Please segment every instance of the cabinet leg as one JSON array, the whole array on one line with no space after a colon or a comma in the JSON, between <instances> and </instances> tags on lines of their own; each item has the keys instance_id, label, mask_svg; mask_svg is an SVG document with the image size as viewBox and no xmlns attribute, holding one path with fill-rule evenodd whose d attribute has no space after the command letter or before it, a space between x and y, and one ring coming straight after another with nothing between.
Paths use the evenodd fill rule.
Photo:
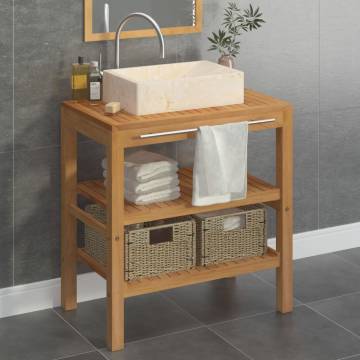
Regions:
<instances>
[{"instance_id":1,"label":"cabinet leg","mask_svg":"<svg viewBox=\"0 0 360 360\"><path fill-rule=\"evenodd\" d=\"M292 197L293 165L292 156L293 152L292 127L292 109L289 109L284 112L284 126L276 131L276 157L277 179L277 185L281 190L281 198L277 213L276 247L280 254L280 267L276 270L277 293L277 308L280 313L285 313L293 311L293 250L292 242L293 232L293 201Z\"/></svg>"},{"instance_id":2,"label":"cabinet leg","mask_svg":"<svg viewBox=\"0 0 360 360\"><path fill-rule=\"evenodd\" d=\"M107 343L109 350L114 351L122 350L124 347L124 291L123 287L124 283L124 226L123 222L124 212L124 199L123 195L124 181L124 150L118 143L116 137L112 135L111 143L107 148L108 177L107 178L107 223L109 244L108 248L107 267Z\"/></svg>"},{"instance_id":3,"label":"cabinet leg","mask_svg":"<svg viewBox=\"0 0 360 360\"><path fill-rule=\"evenodd\" d=\"M74 310L77 306L77 226L76 219L69 213L69 205L76 203L77 167L77 135L75 130L66 126L64 117L61 126L61 164L62 176L61 215L61 299L62 307L66 310Z\"/></svg>"}]
</instances>

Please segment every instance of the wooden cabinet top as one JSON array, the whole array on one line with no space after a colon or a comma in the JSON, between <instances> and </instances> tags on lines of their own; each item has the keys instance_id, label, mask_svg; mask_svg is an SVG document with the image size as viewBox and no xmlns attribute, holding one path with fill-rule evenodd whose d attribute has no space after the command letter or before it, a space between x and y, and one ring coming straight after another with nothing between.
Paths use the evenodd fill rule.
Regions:
<instances>
[{"instance_id":1,"label":"wooden cabinet top","mask_svg":"<svg viewBox=\"0 0 360 360\"><path fill-rule=\"evenodd\" d=\"M177 128L190 127L195 127L203 125L212 125L254 119L261 119L261 117L275 116L291 106L288 102L247 89L245 92L245 103L240 105L234 105L165 113L141 116L132 115L123 111L113 115L109 115L105 113L105 104L101 103L93 105L88 101L74 101L72 100L63 102L63 108L72 110L84 116L89 120L97 125L107 129L124 131L131 130L151 131L152 129L172 126ZM276 123L272 127L278 127L282 124Z\"/></svg>"}]
</instances>

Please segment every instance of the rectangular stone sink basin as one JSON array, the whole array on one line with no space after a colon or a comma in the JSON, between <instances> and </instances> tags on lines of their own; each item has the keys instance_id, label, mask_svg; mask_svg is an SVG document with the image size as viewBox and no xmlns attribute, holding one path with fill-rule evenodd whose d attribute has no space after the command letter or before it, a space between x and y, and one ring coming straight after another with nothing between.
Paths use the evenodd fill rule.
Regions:
<instances>
[{"instance_id":1,"label":"rectangular stone sink basin","mask_svg":"<svg viewBox=\"0 0 360 360\"><path fill-rule=\"evenodd\" d=\"M196 61L191 62L167 64L108 70L104 71L103 88L103 99L105 102L120 101L122 109L135 115L143 115L220 106L244 103L244 72L228 68L209 61Z\"/></svg>"}]
</instances>

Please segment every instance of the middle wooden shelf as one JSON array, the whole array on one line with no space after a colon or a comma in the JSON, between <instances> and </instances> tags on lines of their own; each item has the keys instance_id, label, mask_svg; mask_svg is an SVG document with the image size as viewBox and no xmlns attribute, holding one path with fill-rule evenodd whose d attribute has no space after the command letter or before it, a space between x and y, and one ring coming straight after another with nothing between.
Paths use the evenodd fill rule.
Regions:
<instances>
[{"instance_id":1,"label":"middle wooden shelf","mask_svg":"<svg viewBox=\"0 0 360 360\"><path fill-rule=\"evenodd\" d=\"M181 194L179 199L172 201L159 203L143 206L134 205L125 201L125 213L124 224L127 225L138 223L182 216L236 207L276 201L280 199L280 190L276 187L265 182L251 175L248 176L248 184L247 197L242 200L233 201L228 203L197 207L192 205L192 169L188 168L184 168L179 171ZM103 181L99 180L93 180L80 182L77 187L78 194L106 208L106 190Z\"/></svg>"}]
</instances>

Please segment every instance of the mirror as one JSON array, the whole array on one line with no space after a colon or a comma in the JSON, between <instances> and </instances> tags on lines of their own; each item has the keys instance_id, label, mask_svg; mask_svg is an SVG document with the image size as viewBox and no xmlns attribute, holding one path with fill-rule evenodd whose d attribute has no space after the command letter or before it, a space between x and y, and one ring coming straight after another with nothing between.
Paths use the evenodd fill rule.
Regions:
<instances>
[{"instance_id":1,"label":"mirror","mask_svg":"<svg viewBox=\"0 0 360 360\"><path fill-rule=\"evenodd\" d=\"M122 19L131 12L143 12L151 16L157 21L161 28L163 35L175 35L200 32L202 28L202 0L84 0L84 37L86 42L91 41L114 40L117 27ZM122 33L121 38L129 38L150 37L155 36L154 30L149 27L149 23L142 19L134 19L126 25L125 29Z\"/></svg>"}]
</instances>

